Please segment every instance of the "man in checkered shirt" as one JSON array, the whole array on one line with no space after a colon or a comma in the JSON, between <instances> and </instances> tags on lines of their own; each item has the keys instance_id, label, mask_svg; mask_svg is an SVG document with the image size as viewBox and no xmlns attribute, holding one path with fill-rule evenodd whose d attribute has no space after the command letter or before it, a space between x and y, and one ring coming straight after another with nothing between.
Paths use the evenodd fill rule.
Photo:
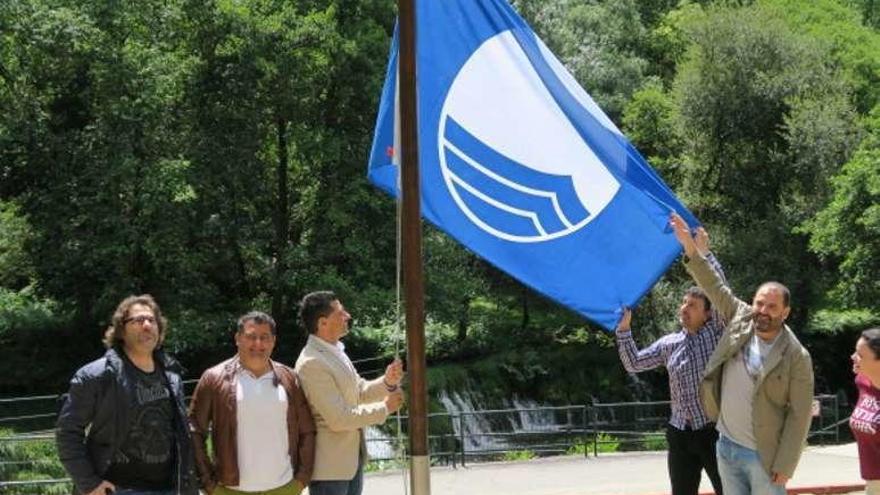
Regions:
<instances>
[{"instance_id":1,"label":"man in checkered shirt","mask_svg":"<svg viewBox=\"0 0 880 495\"><path fill-rule=\"evenodd\" d=\"M668 370L671 404L671 415L666 433L668 445L668 467L673 495L696 495L699 491L701 471L705 470L717 494L722 494L722 486L718 472L715 446L718 436L715 425L708 420L699 397L699 388L705 367L723 331L724 324L717 312L712 310L710 300L700 288L692 287L685 292L679 311L680 329L657 340L645 349L638 350L630 328L631 311L627 308L616 330L618 349L621 361L628 372L636 373L663 366ZM695 239L699 250L723 279L724 275L719 263L709 250L708 234L700 227Z\"/></svg>"}]
</instances>

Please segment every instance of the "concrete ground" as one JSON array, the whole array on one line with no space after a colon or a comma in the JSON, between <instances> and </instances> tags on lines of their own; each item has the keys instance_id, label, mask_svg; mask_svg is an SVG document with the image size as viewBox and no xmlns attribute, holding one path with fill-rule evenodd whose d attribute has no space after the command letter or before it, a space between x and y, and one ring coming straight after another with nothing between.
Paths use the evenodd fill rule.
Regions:
<instances>
[{"instance_id":1,"label":"concrete ground","mask_svg":"<svg viewBox=\"0 0 880 495\"><path fill-rule=\"evenodd\" d=\"M667 473L665 452L641 453L602 454L588 458L572 456L537 459L526 461L472 464L464 468L436 467L431 470L431 495L653 495L668 494L670 490ZM790 493L862 493L863 482L859 474L857 449L854 443L838 446L807 448L793 477L787 485ZM368 474L365 479L364 495L406 495L403 473L399 470ZM712 493L711 485L704 474L700 492Z\"/></svg>"}]
</instances>

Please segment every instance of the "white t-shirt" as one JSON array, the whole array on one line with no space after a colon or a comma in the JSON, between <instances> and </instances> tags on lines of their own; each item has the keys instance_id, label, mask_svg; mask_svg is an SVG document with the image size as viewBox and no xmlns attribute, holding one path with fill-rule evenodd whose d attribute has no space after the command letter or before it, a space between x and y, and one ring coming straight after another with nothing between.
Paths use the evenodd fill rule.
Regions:
<instances>
[{"instance_id":1,"label":"white t-shirt","mask_svg":"<svg viewBox=\"0 0 880 495\"><path fill-rule=\"evenodd\" d=\"M288 430L287 420L288 400L286 392L280 384L274 385L274 375L271 370L257 378L249 371L241 367L236 375L237 439L239 478L239 485L231 488L243 491L266 491L285 485L294 478L289 453Z\"/></svg>"}]
</instances>

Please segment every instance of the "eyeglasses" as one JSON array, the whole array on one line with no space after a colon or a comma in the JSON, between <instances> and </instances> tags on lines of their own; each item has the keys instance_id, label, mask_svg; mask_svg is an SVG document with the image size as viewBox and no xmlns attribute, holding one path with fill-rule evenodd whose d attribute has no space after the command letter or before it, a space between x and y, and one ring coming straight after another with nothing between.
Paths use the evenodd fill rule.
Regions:
<instances>
[{"instance_id":1,"label":"eyeglasses","mask_svg":"<svg viewBox=\"0 0 880 495\"><path fill-rule=\"evenodd\" d=\"M156 320L153 316L145 315L139 315L139 316L127 318L124 321L125 324L130 323L134 323L137 325L142 325L148 322L151 324L155 324Z\"/></svg>"}]
</instances>

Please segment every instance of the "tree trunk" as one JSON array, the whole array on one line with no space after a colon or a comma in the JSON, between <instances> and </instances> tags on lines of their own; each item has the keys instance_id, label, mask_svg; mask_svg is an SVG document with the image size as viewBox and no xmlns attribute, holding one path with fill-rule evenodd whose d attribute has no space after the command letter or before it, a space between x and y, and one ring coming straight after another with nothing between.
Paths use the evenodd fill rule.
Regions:
<instances>
[{"instance_id":1,"label":"tree trunk","mask_svg":"<svg viewBox=\"0 0 880 495\"><path fill-rule=\"evenodd\" d=\"M469 324L469 307L471 298L469 297L462 298L460 312L458 320L458 330L457 341L460 343L464 341L467 337L467 332Z\"/></svg>"},{"instance_id":2,"label":"tree trunk","mask_svg":"<svg viewBox=\"0 0 880 495\"><path fill-rule=\"evenodd\" d=\"M287 271L287 264L285 258L289 235L289 198L288 175L288 144L287 139L288 121L280 117L276 123L278 154L278 161L276 167L277 194L276 201L275 217L274 268L275 268L272 292L272 316L278 321L284 318L285 310L285 279Z\"/></svg>"}]
</instances>

